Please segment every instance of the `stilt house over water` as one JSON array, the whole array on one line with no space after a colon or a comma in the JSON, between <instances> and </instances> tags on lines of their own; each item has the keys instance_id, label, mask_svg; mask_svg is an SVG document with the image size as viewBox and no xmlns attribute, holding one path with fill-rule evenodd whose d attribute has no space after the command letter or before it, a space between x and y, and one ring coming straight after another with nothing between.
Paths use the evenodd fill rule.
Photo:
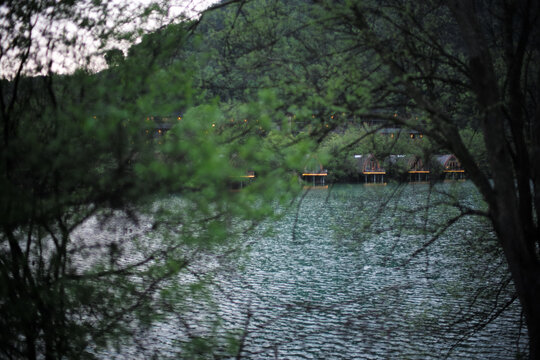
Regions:
<instances>
[{"instance_id":1,"label":"stilt house over water","mask_svg":"<svg viewBox=\"0 0 540 360\"><path fill-rule=\"evenodd\" d=\"M357 170L363 182L370 183L384 183L388 176L399 181L407 181L411 182L420 181L427 181L437 179L449 179L456 180L465 178L465 171L457 158L452 154L439 155L431 158L427 163L421 157L414 155L390 155L385 158L382 165L373 153L365 155L354 155L357 162Z\"/></svg>"},{"instance_id":2,"label":"stilt house over water","mask_svg":"<svg viewBox=\"0 0 540 360\"><path fill-rule=\"evenodd\" d=\"M437 161L442 168L443 176L444 179L464 179L465 171L462 166L460 162L454 155L450 154L440 155L436 157Z\"/></svg>"},{"instance_id":3,"label":"stilt house over water","mask_svg":"<svg viewBox=\"0 0 540 360\"><path fill-rule=\"evenodd\" d=\"M323 166L321 162L315 156L311 155L306 162L304 169L301 176L302 180L313 186L326 186L326 179L328 172Z\"/></svg>"},{"instance_id":4,"label":"stilt house over water","mask_svg":"<svg viewBox=\"0 0 540 360\"><path fill-rule=\"evenodd\" d=\"M412 182L413 181L425 181L429 180L430 168L429 163L425 164L422 158L419 156L412 155L414 156L409 156L408 161L408 180Z\"/></svg>"},{"instance_id":5,"label":"stilt house over water","mask_svg":"<svg viewBox=\"0 0 540 360\"><path fill-rule=\"evenodd\" d=\"M385 160L385 167L389 177L390 177L403 182L407 181L411 182L422 181L428 181L430 173L430 163L426 165L421 157L416 155L389 155Z\"/></svg>"},{"instance_id":6,"label":"stilt house over water","mask_svg":"<svg viewBox=\"0 0 540 360\"><path fill-rule=\"evenodd\" d=\"M357 169L363 180L363 182L370 183L381 183L385 182L386 176L386 171L381 165L378 159L372 154L365 155L353 155L357 161Z\"/></svg>"}]
</instances>

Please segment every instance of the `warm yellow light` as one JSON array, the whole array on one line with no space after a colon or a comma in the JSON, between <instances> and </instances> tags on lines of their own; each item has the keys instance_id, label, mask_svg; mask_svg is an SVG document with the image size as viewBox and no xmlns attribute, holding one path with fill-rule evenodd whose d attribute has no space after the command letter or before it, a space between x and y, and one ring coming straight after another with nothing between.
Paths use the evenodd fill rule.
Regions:
<instances>
[{"instance_id":1,"label":"warm yellow light","mask_svg":"<svg viewBox=\"0 0 540 360\"><path fill-rule=\"evenodd\" d=\"M215 124L213 122L212 127L215 127Z\"/></svg>"}]
</instances>

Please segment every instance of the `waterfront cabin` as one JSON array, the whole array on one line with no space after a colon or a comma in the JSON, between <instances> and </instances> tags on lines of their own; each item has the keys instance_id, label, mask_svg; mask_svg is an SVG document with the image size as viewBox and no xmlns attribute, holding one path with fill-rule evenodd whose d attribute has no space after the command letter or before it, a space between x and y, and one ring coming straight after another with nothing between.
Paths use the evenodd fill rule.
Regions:
<instances>
[{"instance_id":1,"label":"waterfront cabin","mask_svg":"<svg viewBox=\"0 0 540 360\"><path fill-rule=\"evenodd\" d=\"M381 165L379 161L374 154L367 154L365 155L354 155L357 162L357 171L362 177L363 182L368 183L382 183L385 181L386 171Z\"/></svg>"},{"instance_id":2,"label":"waterfront cabin","mask_svg":"<svg viewBox=\"0 0 540 360\"><path fill-rule=\"evenodd\" d=\"M229 181L229 188L232 190L240 190L247 186L253 181L254 181L256 177L254 171L246 171L243 175L235 176L231 177Z\"/></svg>"},{"instance_id":3,"label":"waterfront cabin","mask_svg":"<svg viewBox=\"0 0 540 360\"><path fill-rule=\"evenodd\" d=\"M402 182L426 181L429 180L430 167L425 165L421 157L414 155L389 155L385 160L385 167L388 176Z\"/></svg>"},{"instance_id":4,"label":"waterfront cabin","mask_svg":"<svg viewBox=\"0 0 540 360\"><path fill-rule=\"evenodd\" d=\"M444 179L464 179L465 175L465 171L462 166L460 162L454 155L450 154L445 154L447 155L442 155L436 156L436 160L437 164L441 167L442 174L441 174Z\"/></svg>"},{"instance_id":5,"label":"waterfront cabin","mask_svg":"<svg viewBox=\"0 0 540 360\"><path fill-rule=\"evenodd\" d=\"M313 186L326 186L326 180L328 175L328 171L323 167L322 163L314 156L309 156L308 160L307 160L301 175L301 179L307 183Z\"/></svg>"},{"instance_id":6,"label":"waterfront cabin","mask_svg":"<svg viewBox=\"0 0 540 360\"><path fill-rule=\"evenodd\" d=\"M426 162L422 157L415 155L390 155L385 158L382 166L378 159L371 153L366 155L355 155L358 174L362 176L363 182L372 183L384 182L388 176L398 181L407 182L405 181L414 182L429 181L432 179L445 179L456 180L465 178L465 171L456 156L452 154L448 154L435 156Z\"/></svg>"},{"instance_id":7,"label":"waterfront cabin","mask_svg":"<svg viewBox=\"0 0 540 360\"><path fill-rule=\"evenodd\" d=\"M229 177L229 188L233 190L239 190L245 187L255 180L256 176L255 172L252 170L250 170L250 164L245 161L238 153L231 154L229 159L229 163L232 169L235 169L232 176Z\"/></svg>"},{"instance_id":8,"label":"waterfront cabin","mask_svg":"<svg viewBox=\"0 0 540 360\"><path fill-rule=\"evenodd\" d=\"M410 182L419 181L428 181L430 178L430 174L431 172L429 164L430 163L426 164L421 157L415 155L409 157L408 162L408 176Z\"/></svg>"}]
</instances>

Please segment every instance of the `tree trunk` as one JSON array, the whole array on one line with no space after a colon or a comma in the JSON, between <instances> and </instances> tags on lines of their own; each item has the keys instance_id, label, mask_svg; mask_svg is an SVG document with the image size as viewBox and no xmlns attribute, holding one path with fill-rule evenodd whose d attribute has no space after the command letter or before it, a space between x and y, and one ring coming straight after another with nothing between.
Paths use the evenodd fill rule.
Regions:
<instances>
[{"instance_id":1,"label":"tree trunk","mask_svg":"<svg viewBox=\"0 0 540 360\"><path fill-rule=\"evenodd\" d=\"M522 304L526 313L526 319L529 336L529 345L530 359L540 359L540 279L540 269L537 265L534 273L531 271L524 271L525 275L523 280L524 294Z\"/></svg>"},{"instance_id":2,"label":"tree trunk","mask_svg":"<svg viewBox=\"0 0 540 360\"><path fill-rule=\"evenodd\" d=\"M529 239L525 239L521 230L522 225L516 212L512 211L504 199L501 199L501 209L494 220L494 224L504 251L519 299L522 306L529 337L529 345L530 359L540 359L540 266L537 260L534 252L528 252L526 244L529 243Z\"/></svg>"},{"instance_id":3,"label":"tree trunk","mask_svg":"<svg viewBox=\"0 0 540 360\"><path fill-rule=\"evenodd\" d=\"M454 0L448 4L460 29L468 55L471 86L476 96L479 108L483 113L481 124L492 174L493 190L483 194L490 207L490 217L505 255L524 314L528 331L530 359L540 359L540 266L534 237L536 225L532 215L530 175L526 150L520 149L524 144L516 145L518 155L513 152L512 144L524 141L522 136L523 126L522 111L506 111L503 107L504 102L495 69L493 60L472 2L465 0ZM509 72L507 80L519 82L521 77Z\"/></svg>"},{"instance_id":4,"label":"tree trunk","mask_svg":"<svg viewBox=\"0 0 540 360\"><path fill-rule=\"evenodd\" d=\"M26 352L27 358L30 360L34 360L37 358L36 349L36 344L35 337L33 331L34 330L30 330L25 333Z\"/></svg>"}]
</instances>

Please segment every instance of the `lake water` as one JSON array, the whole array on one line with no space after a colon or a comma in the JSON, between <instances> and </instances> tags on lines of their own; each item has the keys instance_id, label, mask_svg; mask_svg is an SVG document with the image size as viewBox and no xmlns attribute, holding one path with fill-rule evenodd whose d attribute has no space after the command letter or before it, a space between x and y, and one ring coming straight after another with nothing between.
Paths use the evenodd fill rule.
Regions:
<instances>
[{"instance_id":1,"label":"lake water","mask_svg":"<svg viewBox=\"0 0 540 360\"><path fill-rule=\"evenodd\" d=\"M448 182L432 188L427 184L372 186L359 184L307 189L280 221L263 225L244 240L249 249L248 255L226 265L230 270L217 272L210 288L215 300L186 299L186 310L161 322L144 334L138 348L123 349L118 358L145 357L144 352L156 353L158 358L194 357L204 344L193 342L194 353L186 356L185 341L200 335L219 339L210 346L226 351L228 335L242 339L241 359L510 359L526 348L526 335L520 325L520 307L516 300L512 303L512 287L503 257L486 220L480 217L459 217L460 209L482 209L482 201L470 182ZM173 349L179 344L185 348L180 353Z\"/></svg>"},{"instance_id":2,"label":"lake water","mask_svg":"<svg viewBox=\"0 0 540 360\"><path fill-rule=\"evenodd\" d=\"M389 358L412 359L441 358L464 359L514 359L518 348L525 347L527 337L520 333L520 311L516 300L495 321L485 324L513 298L511 285L497 291L507 282L508 276L503 257L485 220L477 217L465 217L458 220L435 240L434 236L452 218L460 214L456 209L440 202L458 202L463 206L481 208L481 202L471 183L443 183L432 189L426 184L411 184L400 186L341 185L326 189L310 189L279 223L273 224L275 234L268 236L255 236L250 255L241 272L221 277L220 283L224 293L220 307L222 316L232 323L247 330L242 355L253 359L376 359ZM416 252L426 243L431 241L424 251Z\"/></svg>"}]
</instances>

